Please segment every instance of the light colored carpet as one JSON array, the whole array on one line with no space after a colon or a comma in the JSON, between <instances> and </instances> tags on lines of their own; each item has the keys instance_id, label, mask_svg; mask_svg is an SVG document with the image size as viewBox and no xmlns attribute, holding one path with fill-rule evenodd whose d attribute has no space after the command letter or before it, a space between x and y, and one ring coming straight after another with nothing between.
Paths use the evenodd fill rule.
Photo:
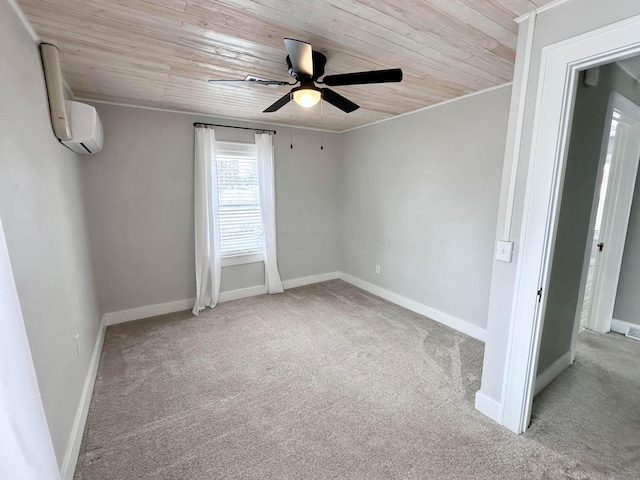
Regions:
<instances>
[{"instance_id":1,"label":"light colored carpet","mask_svg":"<svg viewBox=\"0 0 640 480\"><path fill-rule=\"evenodd\" d=\"M534 399L531 426L526 435L542 445L573 455L591 470L606 478L640 479L640 342L615 333L599 334L585 329L580 333L575 363Z\"/></svg>"},{"instance_id":2,"label":"light colored carpet","mask_svg":"<svg viewBox=\"0 0 640 480\"><path fill-rule=\"evenodd\" d=\"M482 364L483 344L446 327L337 280L290 290L280 295L254 297L225 303L194 318L188 311L108 328L75 480L184 479L373 479L384 478L565 479L610 478L626 470L606 471L599 462L604 459L587 457L573 442L561 442L542 411L531 433L517 437L473 409L473 396L479 385ZM606 402L614 408L617 398ZM579 442L594 441L588 435Z\"/></svg>"}]
</instances>

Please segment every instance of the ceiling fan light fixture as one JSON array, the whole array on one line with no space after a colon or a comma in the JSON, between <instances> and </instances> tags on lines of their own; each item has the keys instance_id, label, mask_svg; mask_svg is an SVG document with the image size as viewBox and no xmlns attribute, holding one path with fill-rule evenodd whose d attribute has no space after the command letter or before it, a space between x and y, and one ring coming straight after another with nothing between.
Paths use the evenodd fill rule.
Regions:
<instances>
[{"instance_id":1,"label":"ceiling fan light fixture","mask_svg":"<svg viewBox=\"0 0 640 480\"><path fill-rule=\"evenodd\" d=\"M318 90L310 88L302 88L294 91L293 96L294 101L299 105L307 108L315 106L319 102L321 98L321 92Z\"/></svg>"}]
</instances>

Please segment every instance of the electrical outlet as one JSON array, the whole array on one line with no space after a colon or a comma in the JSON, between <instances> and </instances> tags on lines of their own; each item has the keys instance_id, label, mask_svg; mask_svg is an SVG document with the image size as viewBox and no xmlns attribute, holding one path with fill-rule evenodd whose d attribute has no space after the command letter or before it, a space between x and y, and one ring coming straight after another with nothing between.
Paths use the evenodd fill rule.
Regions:
<instances>
[{"instance_id":1,"label":"electrical outlet","mask_svg":"<svg viewBox=\"0 0 640 480\"><path fill-rule=\"evenodd\" d=\"M376 265L375 268L376 274L380 274L381 268L380 270L380 265Z\"/></svg>"},{"instance_id":2,"label":"electrical outlet","mask_svg":"<svg viewBox=\"0 0 640 480\"><path fill-rule=\"evenodd\" d=\"M79 355L79 340L80 334L76 334L75 338L76 354L77 355Z\"/></svg>"}]
</instances>

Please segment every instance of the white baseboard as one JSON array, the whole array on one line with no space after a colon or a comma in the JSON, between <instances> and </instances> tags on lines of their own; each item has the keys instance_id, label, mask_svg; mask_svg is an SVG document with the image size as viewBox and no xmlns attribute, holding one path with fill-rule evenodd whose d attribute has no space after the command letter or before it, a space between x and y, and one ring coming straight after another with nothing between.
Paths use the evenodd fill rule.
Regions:
<instances>
[{"instance_id":1,"label":"white baseboard","mask_svg":"<svg viewBox=\"0 0 640 480\"><path fill-rule=\"evenodd\" d=\"M574 351L569 350L544 371L536 377L534 391L534 395L536 395L549 385L560 374L573 363L574 357Z\"/></svg>"},{"instance_id":2,"label":"white baseboard","mask_svg":"<svg viewBox=\"0 0 640 480\"><path fill-rule=\"evenodd\" d=\"M501 404L497 401L485 395L481 390L476 392L475 399L475 408L479 411L485 415L498 423L501 423Z\"/></svg>"},{"instance_id":3,"label":"white baseboard","mask_svg":"<svg viewBox=\"0 0 640 480\"><path fill-rule=\"evenodd\" d=\"M107 313L105 313L103 319L106 326L127 322L180 311L192 309L196 299L185 299L176 301L136 308Z\"/></svg>"},{"instance_id":4,"label":"white baseboard","mask_svg":"<svg viewBox=\"0 0 640 480\"><path fill-rule=\"evenodd\" d=\"M191 310L195 302L195 298L188 299L141 307L113 312L105 313L103 317L106 326L113 325L186 310ZM307 276L283 281L284 289L288 289L339 278L339 272L329 272L327 273ZM259 285L251 287L229 291L221 292L218 300L220 303L265 294L265 285Z\"/></svg>"},{"instance_id":5,"label":"white baseboard","mask_svg":"<svg viewBox=\"0 0 640 480\"><path fill-rule=\"evenodd\" d=\"M72 480L78 459L89 408L95 383L107 325L103 316L98 333L81 396L69 439L60 470L61 480Z\"/></svg>"},{"instance_id":6,"label":"white baseboard","mask_svg":"<svg viewBox=\"0 0 640 480\"><path fill-rule=\"evenodd\" d=\"M411 300L380 287L343 272L336 271L307 276L283 281L284 289L289 289L339 278L360 288L396 304L432 319L479 340L484 342L486 337L486 330L480 327L415 301ZM103 320L106 326L122 323L185 310L190 310L193 306L195 299L187 299L108 313L104 314ZM220 293L219 302L223 302L245 298L252 296L265 294L265 285L259 285Z\"/></svg>"},{"instance_id":7,"label":"white baseboard","mask_svg":"<svg viewBox=\"0 0 640 480\"><path fill-rule=\"evenodd\" d=\"M378 286L343 272L340 272L339 278L351 284L391 302L418 313L483 342L485 342L486 336L486 329L472 324L468 322L397 294Z\"/></svg>"},{"instance_id":8,"label":"white baseboard","mask_svg":"<svg viewBox=\"0 0 640 480\"><path fill-rule=\"evenodd\" d=\"M289 289L303 286L316 283L332 280L339 278L341 272L335 271L322 274L312 275L301 277L295 279L287 280L283 281L284 288Z\"/></svg>"},{"instance_id":9,"label":"white baseboard","mask_svg":"<svg viewBox=\"0 0 640 480\"><path fill-rule=\"evenodd\" d=\"M265 285L261 285L257 286L249 287L220 293L218 299L218 303L223 303L229 301L236 300L253 296L262 295L266 293L266 289ZM195 299L193 299L188 309L192 309Z\"/></svg>"},{"instance_id":10,"label":"white baseboard","mask_svg":"<svg viewBox=\"0 0 640 480\"><path fill-rule=\"evenodd\" d=\"M625 321L614 319L612 319L611 327L611 331L625 335L627 335L630 327L640 328L640 325Z\"/></svg>"}]
</instances>

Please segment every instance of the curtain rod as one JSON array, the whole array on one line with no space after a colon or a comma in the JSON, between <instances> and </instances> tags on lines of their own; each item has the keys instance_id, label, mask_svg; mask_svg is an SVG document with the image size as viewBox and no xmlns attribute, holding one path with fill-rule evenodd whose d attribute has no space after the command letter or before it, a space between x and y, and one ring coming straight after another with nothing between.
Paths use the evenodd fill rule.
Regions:
<instances>
[{"instance_id":1,"label":"curtain rod","mask_svg":"<svg viewBox=\"0 0 640 480\"><path fill-rule=\"evenodd\" d=\"M260 129L245 127L234 126L218 124L214 124L198 122L196 122L192 125L195 127L202 126L209 127L207 126L216 127L220 127L238 129L250 130L258 132L270 132L274 134L274 136L278 132L274 130L264 129Z\"/></svg>"}]
</instances>

